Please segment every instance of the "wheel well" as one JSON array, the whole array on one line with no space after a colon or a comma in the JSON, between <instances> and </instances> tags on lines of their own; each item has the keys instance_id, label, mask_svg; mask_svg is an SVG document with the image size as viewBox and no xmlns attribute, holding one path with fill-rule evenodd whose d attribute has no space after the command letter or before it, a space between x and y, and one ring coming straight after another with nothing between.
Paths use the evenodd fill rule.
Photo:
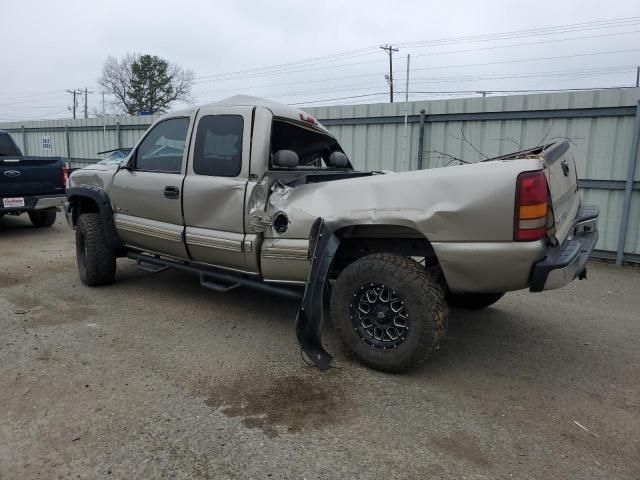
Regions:
<instances>
[{"instance_id":1,"label":"wheel well","mask_svg":"<svg viewBox=\"0 0 640 480\"><path fill-rule=\"evenodd\" d=\"M73 225L75 226L80 215L84 213L99 213L100 211L98 205L94 199L84 196L79 196L77 195L70 198L70 201L73 205Z\"/></svg>"},{"instance_id":2,"label":"wheel well","mask_svg":"<svg viewBox=\"0 0 640 480\"><path fill-rule=\"evenodd\" d=\"M395 225L360 225L344 227L334 232L341 241L333 263L331 277L336 278L343 269L358 258L377 253L393 253L409 257L417 257L424 259L425 267L439 267L437 256L429 240L416 230L410 227Z\"/></svg>"}]
</instances>

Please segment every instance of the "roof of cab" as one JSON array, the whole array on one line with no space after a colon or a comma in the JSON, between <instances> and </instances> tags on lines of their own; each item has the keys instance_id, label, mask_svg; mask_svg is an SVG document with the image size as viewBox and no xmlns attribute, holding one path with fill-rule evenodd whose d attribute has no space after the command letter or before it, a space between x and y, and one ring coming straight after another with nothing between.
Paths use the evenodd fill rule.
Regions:
<instances>
[{"instance_id":1,"label":"roof of cab","mask_svg":"<svg viewBox=\"0 0 640 480\"><path fill-rule=\"evenodd\" d=\"M307 118L313 118L302 110L281 103L258 97L243 95L236 95L218 101L177 112L171 112L165 116L174 116L179 113L186 114L191 114L194 110L202 107L217 106L250 106L263 107L271 111L274 116L294 120L298 122ZM319 128L325 132L329 133L326 128L315 119L312 119L316 122L313 126Z\"/></svg>"}]
</instances>

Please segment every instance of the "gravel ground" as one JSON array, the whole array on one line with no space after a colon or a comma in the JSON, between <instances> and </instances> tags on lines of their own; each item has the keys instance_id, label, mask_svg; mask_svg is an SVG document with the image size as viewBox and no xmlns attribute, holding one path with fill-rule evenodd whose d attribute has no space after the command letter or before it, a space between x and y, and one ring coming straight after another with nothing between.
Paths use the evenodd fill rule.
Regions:
<instances>
[{"instance_id":1,"label":"gravel ground","mask_svg":"<svg viewBox=\"0 0 640 480\"><path fill-rule=\"evenodd\" d=\"M137 269L130 260L119 260L116 284L94 289L80 285L75 264L73 236L61 217L52 229L33 229L25 216L0 219L0 341L0 479L62 478L308 478L466 478L639 479L640 470L640 270L593 263L588 280L545 294L514 293L479 314L452 310L448 336L429 364L407 375L388 375L365 369L342 355L330 331L325 337L328 349L336 354L336 368L322 374L302 362L293 331L296 304L242 289L221 295L201 288L195 276L173 271L151 274Z\"/></svg>"}]
</instances>

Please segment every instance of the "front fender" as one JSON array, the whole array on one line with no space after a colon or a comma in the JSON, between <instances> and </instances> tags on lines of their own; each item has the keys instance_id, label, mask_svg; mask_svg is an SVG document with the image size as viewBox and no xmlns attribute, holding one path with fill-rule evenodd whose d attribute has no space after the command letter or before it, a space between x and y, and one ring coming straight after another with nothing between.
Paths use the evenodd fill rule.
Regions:
<instances>
[{"instance_id":1,"label":"front fender","mask_svg":"<svg viewBox=\"0 0 640 480\"><path fill-rule=\"evenodd\" d=\"M308 356L310 360L322 370L328 369L333 357L324 349L321 339L322 328L325 312L325 291L329 272L340 243L339 239L319 217L314 223L310 234L311 256L311 269L301 305L295 323L297 338L303 352Z\"/></svg>"},{"instance_id":2,"label":"front fender","mask_svg":"<svg viewBox=\"0 0 640 480\"><path fill-rule=\"evenodd\" d=\"M96 205L101 218L106 236L112 247L117 248L122 247L123 243L119 237L115 228L113 217L113 212L108 195L101 188L89 185L80 185L82 186L72 187L67 190L67 203L65 206L65 212L68 215L71 225L75 228L79 215L84 212L80 211L81 201L86 200L93 202Z\"/></svg>"}]
</instances>

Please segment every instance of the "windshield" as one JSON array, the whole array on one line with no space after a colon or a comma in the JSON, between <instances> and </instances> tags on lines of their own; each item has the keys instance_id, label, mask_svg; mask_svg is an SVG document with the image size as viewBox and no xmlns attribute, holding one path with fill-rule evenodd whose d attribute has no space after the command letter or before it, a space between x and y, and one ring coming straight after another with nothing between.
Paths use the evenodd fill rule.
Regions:
<instances>
[{"instance_id":1,"label":"windshield","mask_svg":"<svg viewBox=\"0 0 640 480\"><path fill-rule=\"evenodd\" d=\"M98 152L98 155L102 155L104 157L97 164L110 165L116 164L117 165L123 164L128 157L132 149L130 148L122 148L104 152Z\"/></svg>"}]
</instances>

